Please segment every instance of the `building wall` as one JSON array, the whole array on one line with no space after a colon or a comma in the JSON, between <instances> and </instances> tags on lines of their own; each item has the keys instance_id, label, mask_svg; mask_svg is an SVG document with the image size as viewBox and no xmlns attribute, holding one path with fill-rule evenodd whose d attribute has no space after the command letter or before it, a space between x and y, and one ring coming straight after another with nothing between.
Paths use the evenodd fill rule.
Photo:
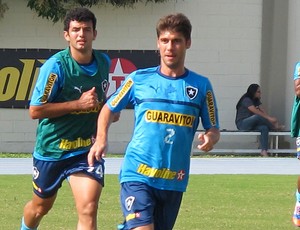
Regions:
<instances>
[{"instance_id":1,"label":"building wall","mask_svg":"<svg viewBox=\"0 0 300 230\"><path fill-rule=\"evenodd\" d=\"M286 55L277 60L275 54L284 52L285 46L278 49L279 38L275 40L282 28L287 28L285 23L287 20L289 1L271 0L232 0L228 1L220 0L199 0L195 1L179 0L172 0L166 3L154 4L139 3L133 8L114 8L110 6L93 7L92 9L98 20L98 35L93 47L97 49L122 50L151 50L156 49L156 41L155 26L159 17L172 12L182 12L189 17L193 26L191 49L187 51L186 67L208 77L212 82L217 99L221 129L235 129L235 105L240 96L245 92L249 84L254 83L263 84L263 101L284 123L288 121L285 111L277 110L278 105L273 100L274 91L286 84L286 79L291 76L285 76L286 70L281 68L286 66ZM26 1L10 0L8 3L9 9L0 21L0 37L1 43L0 48L38 48L61 49L67 45L63 38L63 26L61 22L55 24L39 17L26 6ZM36 121L30 120L27 109L0 109L0 127L5 127L0 129L0 151L17 152L32 152L35 137ZM131 135L133 127L133 115L131 110L124 110L119 122L112 125L109 138L111 152L122 152ZM281 80L277 83L272 81L279 61L280 67ZM286 45L287 38L282 35L279 39L284 39L281 43ZM286 19L278 27L276 23L282 18ZM269 62L265 62L269 57L274 57ZM284 103L284 96L279 103ZM271 109L276 105L276 112ZM272 70L272 77L268 70Z\"/></svg>"}]
</instances>

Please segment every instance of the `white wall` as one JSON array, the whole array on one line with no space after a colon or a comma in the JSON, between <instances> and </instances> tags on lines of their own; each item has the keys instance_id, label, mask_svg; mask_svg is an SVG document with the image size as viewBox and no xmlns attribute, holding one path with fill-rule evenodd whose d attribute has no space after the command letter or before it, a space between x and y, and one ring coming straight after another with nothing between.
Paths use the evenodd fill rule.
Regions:
<instances>
[{"instance_id":1,"label":"white wall","mask_svg":"<svg viewBox=\"0 0 300 230\"><path fill-rule=\"evenodd\" d=\"M235 105L240 96L245 92L249 84L256 82L260 84L261 80L261 67L263 0L198 0L194 1L184 0L175 0L160 4L147 4L139 3L133 9L115 8L110 6L91 8L98 18L98 37L94 43L94 48L100 49L123 50L149 50L156 49L156 42L155 25L159 17L172 12L183 12L189 17L193 25L192 40L192 48L187 52L186 67L210 78L214 88L218 103L221 128L234 129ZM26 1L11 0L7 3L10 9L5 13L5 18L0 20L0 48L63 48L67 45L62 36L63 23L54 23L40 18L26 6ZM30 120L26 110L8 109L0 109L0 127L6 127L0 129L0 151L20 151L29 152L33 149L36 122ZM113 124L110 133L111 151L117 152L122 151L125 142L129 139L133 126L133 118L132 111L123 111L120 122Z\"/></svg>"}]
</instances>

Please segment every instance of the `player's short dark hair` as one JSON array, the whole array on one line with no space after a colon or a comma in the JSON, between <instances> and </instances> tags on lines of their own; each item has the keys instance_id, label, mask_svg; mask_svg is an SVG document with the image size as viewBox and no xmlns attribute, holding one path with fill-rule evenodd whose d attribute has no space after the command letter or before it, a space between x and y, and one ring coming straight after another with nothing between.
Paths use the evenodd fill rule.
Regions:
<instances>
[{"instance_id":1,"label":"player's short dark hair","mask_svg":"<svg viewBox=\"0 0 300 230\"><path fill-rule=\"evenodd\" d=\"M162 31L168 30L181 33L183 34L186 40L190 40L191 38L192 25L191 25L190 21L184 14L180 13L173 13L175 14L170 14L160 18L156 26L157 37L159 37Z\"/></svg>"},{"instance_id":2,"label":"player's short dark hair","mask_svg":"<svg viewBox=\"0 0 300 230\"><path fill-rule=\"evenodd\" d=\"M93 25L93 30L97 29L96 28L96 23L97 21L95 16L93 12L86 8L74 8L67 13L65 18L64 21L64 31L68 31L69 29L70 23L71 21L86 22L92 21Z\"/></svg>"}]
</instances>

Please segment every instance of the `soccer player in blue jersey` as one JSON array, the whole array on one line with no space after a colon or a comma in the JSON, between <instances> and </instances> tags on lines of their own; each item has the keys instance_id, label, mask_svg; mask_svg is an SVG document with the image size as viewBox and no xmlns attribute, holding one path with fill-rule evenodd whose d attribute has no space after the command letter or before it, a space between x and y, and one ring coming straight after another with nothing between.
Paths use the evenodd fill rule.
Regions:
<instances>
[{"instance_id":1,"label":"soccer player in blue jersey","mask_svg":"<svg viewBox=\"0 0 300 230\"><path fill-rule=\"evenodd\" d=\"M104 164L103 160L95 161L93 167L88 166L87 156L90 148L94 142L98 115L106 98L110 62L109 57L91 48L97 34L95 16L90 10L83 8L77 8L70 11L66 16L64 23L64 36L69 46L48 59L41 68L31 100L29 110L30 116L34 119L39 119L35 148L33 154L33 197L25 206L22 221L21 230L32 230L37 228L44 215L51 209L64 179L68 179L75 201L78 217L77 229L97 230L97 214L98 204L104 181ZM118 120L118 113L113 119Z\"/></svg>"},{"instance_id":2,"label":"soccer player in blue jersey","mask_svg":"<svg viewBox=\"0 0 300 230\"><path fill-rule=\"evenodd\" d=\"M292 112L291 117L291 136L296 138L296 154L299 161L300 159L300 62L297 62L294 71L294 77L293 75L294 81L294 89L295 95ZM296 194L296 202L293 215L292 220L295 226L300 227L300 176L298 176Z\"/></svg>"},{"instance_id":3,"label":"soccer player in blue jersey","mask_svg":"<svg viewBox=\"0 0 300 230\"><path fill-rule=\"evenodd\" d=\"M91 166L107 151L107 140L108 130L114 114L125 108L128 103L133 104L135 117L135 125L132 138L126 150L120 175L121 191L120 196L122 209L125 219L124 226L118 226L122 229L149 230L171 230L175 223L180 207L183 194L186 190L189 178L190 156L192 142L200 120L206 132L197 136L202 143L197 147L204 151L210 151L220 138L217 107L211 83L207 78L185 68L184 64L186 52L191 46L191 31L192 27L188 18L180 13L165 16L159 20L156 28L157 32L157 46L160 52L160 66L138 70L130 74L116 92L110 98L104 106L99 116L96 140L89 153L88 159Z\"/></svg>"}]
</instances>

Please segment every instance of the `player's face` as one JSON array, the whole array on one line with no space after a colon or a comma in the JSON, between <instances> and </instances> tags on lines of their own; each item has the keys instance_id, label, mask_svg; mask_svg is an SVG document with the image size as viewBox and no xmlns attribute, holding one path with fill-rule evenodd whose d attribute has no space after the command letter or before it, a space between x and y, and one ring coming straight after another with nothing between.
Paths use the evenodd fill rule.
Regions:
<instances>
[{"instance_id":1,"label":"player's face","mask_svg":"<svg viewBox=\"0 0 300 230\"><path fill-rule=\"evenodd\" d=\"M69 30L64 32L64 36L67 41L68 41L71 48L82 52L89 51L91 51L92 47L92 43L95 39L97 34L97 30L93 30L93 25L92 21L86 22L71 21L70 23Z\"/></svg>"},{"instance_id":2,"label":"player's face","mask_svg":"<svg viewBox=\"0 0 300 230\"><path fill-rule=\"evenodd\" d=\"M186 40L184 36L180 33L166 30L162 32L158 38L157 42L157 46L160 52L161 60L161 69L162 73L170 76L170 74L175 74L182 75L184 72L184 63L186 50L190 47L191 43L191 40Z\"/></svg>"}]
</instances>

